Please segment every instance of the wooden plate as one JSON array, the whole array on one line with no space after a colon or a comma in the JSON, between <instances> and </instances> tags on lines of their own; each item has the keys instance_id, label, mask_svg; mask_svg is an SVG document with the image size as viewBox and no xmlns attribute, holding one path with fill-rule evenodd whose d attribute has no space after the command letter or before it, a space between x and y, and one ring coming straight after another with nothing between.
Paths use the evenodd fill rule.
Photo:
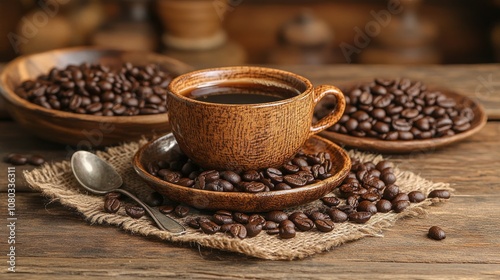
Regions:
<instances>
[{"instance_id":1,"label":"wooden plate","mask_svg":"<svg viewBox=\"0 0 500 280\"><path fill-rule=\"evenodd\" d=\"M48 73L51 68L55 67L62 69L72 64L77 65L84 63L101 64L111 67L121 66L125 62L130 62L136 65L156 64L163 70L176 76L191 71L192 67L184 63L163 55L145 52L124 51L97 47L74 47L76 48L59 49L20 57L7 64L0 76L0 97L5 101L5 108L12 118L28 131L38 137L59 143L73 145L78 147L101 146L106 146L139 139L144 136L162 135L170 131L167 113L148 115L126 116L98 116L86 114L78 114L59 110L47 109L23 99L15 93L15 88L23 81L35 78L42 74Z\"/></svg>"},{"instance_id":2,"label":"wooden plate","mask_svg":"<svg viewBox=\"0 0 500 280\"><path fill-rule=\"evenodd\" d=\"M150 174L147 170L148 163L160 160L169 160L173 153L180 151L173 135L169 133L148 143L138 150L133 159L133 166L138 175L148 183L153 189L172 200L183 203L199 209L221 209L244 212L263 212L283 209L307 203L320 198L327 194L340 184L347 175L351 167L351 160L344 150L333 143L318 136L311 137L303 147L303 151L307 153L316 153L322 151L329 152L333 159L332 176L320 182L295 189L257 193L229 192L216 192L190 188L166 182Z\"/></svg>"},{"instance_id":3,"label":"wooden plate","mask_svg":"<svg viewBox=\"0 0 500 280\"><path fill-rule=\"evenodd\" d=\"M470 129L466 131L447 137L403 141L399 140L392 141L366 137L357 137L325 130L320 135L340 145L366 151L385 153L409 153L419 151L425 151L439 148L461 141L473 135L483 128L487 121L487 117L485 112L481 105L465 96L459 94L448 90L439 90L445 95L454 99L457 104L461 104L466 107L470 107L474 113L474 119L472 120Z\"/></svg>"}]
</instances>

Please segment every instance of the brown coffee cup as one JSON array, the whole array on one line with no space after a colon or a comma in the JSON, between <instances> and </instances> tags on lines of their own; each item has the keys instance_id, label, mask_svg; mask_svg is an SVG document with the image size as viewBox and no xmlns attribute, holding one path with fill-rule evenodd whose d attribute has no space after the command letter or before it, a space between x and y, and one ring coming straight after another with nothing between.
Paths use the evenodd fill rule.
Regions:
<instances>
[{"instance_id":1,"label":"brown coffee cup","mask_svg":"<svg viewBox=\"0 0 500 280\"><path fill-rule=\"evenodd\" d=\"M335 124L343 114L346 103L343 94L337 87L326 85L314 87L308 79L286 71L268 68L243 66L206 69L184 74L175 78L168 87L167 106L172 131L182 151L196 163L206 169L231 170L239 171L257 169L282 165L297 152L309 137ZM332 112L314 124L312 123L315 105L326 95L334 95L337 101L337 106Z\"/></svg>"}]
</instances>

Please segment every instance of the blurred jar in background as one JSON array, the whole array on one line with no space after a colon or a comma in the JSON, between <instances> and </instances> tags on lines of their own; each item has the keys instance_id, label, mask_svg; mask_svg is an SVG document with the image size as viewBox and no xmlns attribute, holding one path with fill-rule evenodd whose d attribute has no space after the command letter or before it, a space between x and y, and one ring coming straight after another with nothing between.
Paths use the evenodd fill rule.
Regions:
<instances>
[{"instance_id":1,"label":"blurred jar in background","mask_svg":"<svg viewBox=\"0 0 500 280\"><path fill-rule=\"evenodd\" d=\"M15 39L10 39L16 41L13 48L20 54L26 54L85 44L89 34L101 23L103 15L99 0L84 0L80 1L58 0L48 0L30 1L24 0L24 7L27 11L19 20L16 28Z\"/></svg>"},{"instance_id":2,"label":"blurred jar in background","mask_svg":"<svg viewBox=\"0 0 500 280\"><path fill-rule=\"evenodd\" d=\"M94 45L126 50L137 51L155 51L159 49L159 33L153 21L154 16L151 12L151 6L153 1L147 0L111 0L107 1L103 1L106 17L107 19L92 36L90 43Z\"/></svg>"}]
</instances>

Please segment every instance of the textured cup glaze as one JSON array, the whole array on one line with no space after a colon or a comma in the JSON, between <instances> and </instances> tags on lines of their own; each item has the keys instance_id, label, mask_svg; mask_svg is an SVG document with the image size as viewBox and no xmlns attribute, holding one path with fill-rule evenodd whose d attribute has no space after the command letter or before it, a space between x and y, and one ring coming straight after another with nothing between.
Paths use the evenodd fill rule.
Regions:
<instances>
[{"instance_id":1,"label":"textured cup glaze","mask_svg":"<svg viewBox=\"0 0 500 280\"><path fill-rule=\"evenodd\" d=\"M169 84L168 91L167 106L173 133L182 151L199 165L207 169L242 170L250 170L281 165L294 155L310 136L319 132L336 123L344 113L345 101L343 94L337 87L325 85L313 87L310 81L296 74L276 69L257 67L225 67L201 70L187 73L176 78ZM232 104L210 103L186 97L190 90L224 83L240 83L254 85L269 85L299 92L300 94L274 102L251 104ZM314 106L326 95L334 95L337 100L337 107L328 115L312 125Z\"/></svg>"}]
</instances>

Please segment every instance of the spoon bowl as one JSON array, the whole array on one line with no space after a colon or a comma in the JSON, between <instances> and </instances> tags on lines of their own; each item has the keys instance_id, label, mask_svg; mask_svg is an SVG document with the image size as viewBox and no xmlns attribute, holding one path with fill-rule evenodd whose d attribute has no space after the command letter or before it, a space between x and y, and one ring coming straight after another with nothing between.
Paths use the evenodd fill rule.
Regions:
<instances>
[{"instance_id":1,"label":"spoon bowl","mask_svg":"<svg viewBox=\"0 0 500 280\"><path fill-rule=\"evenodd\" d=\"M76 151L71 158L71 165L74 176L82 187L92 193L100 195L104 195L111 192L119 192L129 197L141 205L156 223L160 229L169 231L173 234L179 235L185 233L186 229L176 221L160 212L155 208L150 207L131 193L125 190L120 188L123 184L123 181L121 177L111 165L94 154L86 151Z\"/></svg>"}]
</instances>

